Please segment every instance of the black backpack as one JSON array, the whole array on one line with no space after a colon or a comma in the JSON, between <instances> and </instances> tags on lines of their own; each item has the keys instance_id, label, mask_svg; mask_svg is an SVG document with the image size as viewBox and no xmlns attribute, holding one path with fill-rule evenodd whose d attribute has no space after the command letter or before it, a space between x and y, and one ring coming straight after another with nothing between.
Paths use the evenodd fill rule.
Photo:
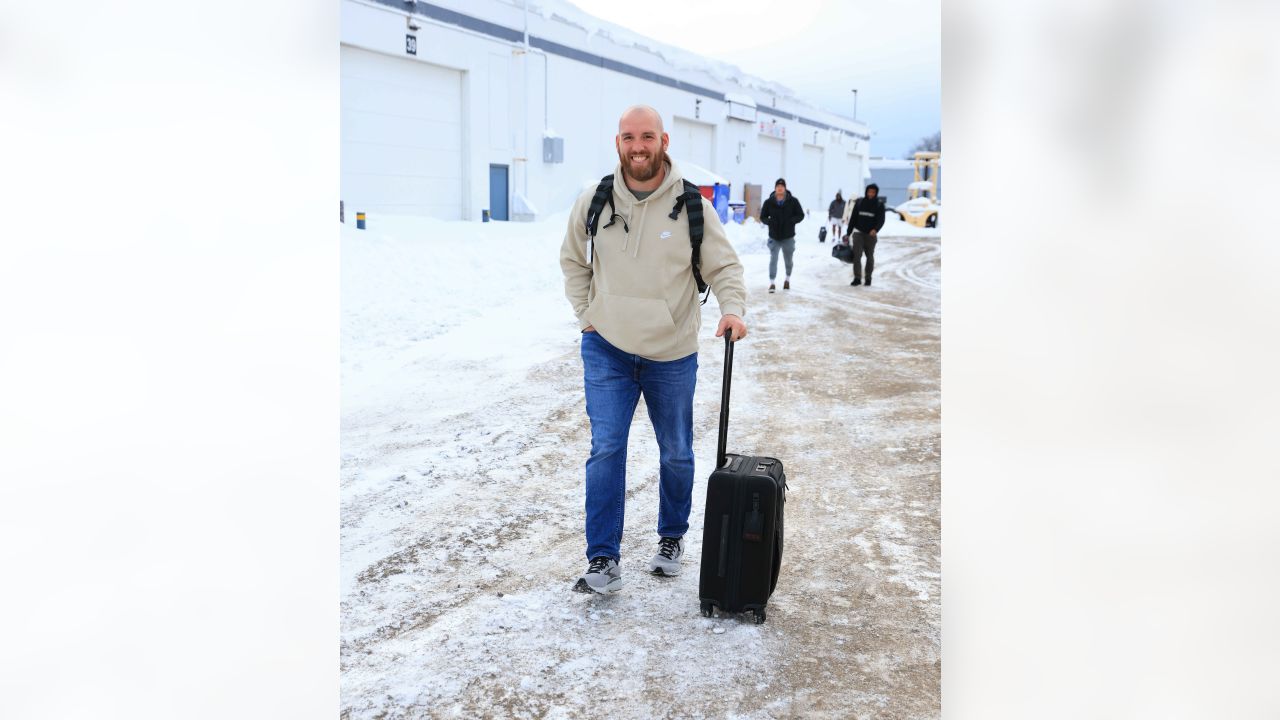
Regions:
<instances>
[{"instance_id":1,"label":"black backpack","mask_svg":"<svg viewBox=\"0 0 1280 720\"><path fill-rule=\"evenodd\" d=\"M678 198L668 218L676 220L682 207L687 207L687 212L692 250L692 270L699 293L706 293L700 304L705 304L709 296L708 287L700 273L700 248L703 237L703 217L702 196L697 186L687 180L683 180L683 192ZM610 174L602 178L591 201L584 226L588 237L588 263L593 262L593 246L600 216L605 204L609 205L611 217L604 227L609 227L617 220L623 220L624 228L628 230L625 219L616 213L612 190L614 176Z\"/></svg>"}]
</instances>

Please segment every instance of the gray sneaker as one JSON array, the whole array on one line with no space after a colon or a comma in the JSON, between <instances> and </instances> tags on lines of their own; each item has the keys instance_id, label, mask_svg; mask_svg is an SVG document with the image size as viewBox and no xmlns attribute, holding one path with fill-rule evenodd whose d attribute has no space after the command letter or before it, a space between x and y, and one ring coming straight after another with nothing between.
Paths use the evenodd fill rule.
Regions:
<instances>
[{"instance_id":1,"label":"gray sneaker","mask_svg":"<svg viewBox=\"0 0 1280 720\"><path fill-rule=\"evenodd\" d=\"M610 558L601 556L591 560L588 569L578 580L573 589L578 592L607 594L619 591L623 584L620 569L617 562Z\"/></svg>"},{"instance_id":2,"label":"gray sneaker","mask_svg":"<svg viewBox=\"0 0 1280 720\"><path fill-rule=\"evenodd\" d=\"M675 576L680 574L681 566L681 559L684 552L684 545L683 538L677 538L661 537L658 551L649 562L648 568L650 573L661 576Z\"/></svg>"}]
</instances>

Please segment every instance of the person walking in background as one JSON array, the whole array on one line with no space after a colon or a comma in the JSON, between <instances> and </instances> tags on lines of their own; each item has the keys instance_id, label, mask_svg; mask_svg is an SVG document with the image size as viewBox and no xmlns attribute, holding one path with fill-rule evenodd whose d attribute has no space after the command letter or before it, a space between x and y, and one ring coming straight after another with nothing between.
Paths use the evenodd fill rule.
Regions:
<instances>
[{"instance_id":1,"label":"person walking in background","mask_svg":"<svg viewBox=\"0 0 1280 720\"><path fill-rule=\"evenodd\" d=\"M585 525L587 568L573 587L580 592L613 593L623 587L619 564L626 495L626 463L628 435L639 399L643 395L659 448L658 550L648 564L649 573L666 576L679 575L691 507L694 476L693 407L701 308L691 253L691 229L681 171L666 153L669 141L658 112L649 106L635 106L622 113L615 142L619 160L611 176L579 196L571 213L560 256L565 292L580 325L586 411L590 422L591 447L585 468ZM716 296L721 314L715 335L738 340L746 336L743 268L710 201L700 197L703 233L699 264L701 276ZM593 202L597 192L608 193L608 208ZM600 226L588 230L592 209Z\"/></svg>"},{"instance_id":2,"label":"person walking in background","mask_svg":"<svg viewBox=\"0 0 1280 720\"><path fill-rule=\"evenodd\" d=\"M842 196L842 192L838 190L834 199L829 207L829 221L831 225L832 231L831 235L834 243L843 236L843 226L844 212L846 203Z\"/></svg>"},{"instance_id":3,"label":"person walking in background","mask_svg":"<svg viewBox=\"0 0 1280 720\"><path fill-rule=\"evenodd\" d=\"M793 269L793 255L795 247L795 226L804 220L805 215L800 203L787 189L785 180L780 178L776 181L774 194L764 201L760 214L760 221L768 227L769 236L768 245L771 256L769 268L769 292L774 294L779 250L783 253L786 274L783 289L791 289L789 280Z\"/></svg>"},{"instance_id":4,"label":"person walking in background","mask_svg":"<svg viewBox=\"0 0 1280 720\"><path fill-rule=\"evenodd\" d=\"M872 183L867 185L864 196L854 201L849 214L849 227L852 240L853 260L852 264L854 278L850 286L863 285L862 256L866 254L865 277L865 285L870 286L874 267L874 253L878 231L883 227L885 220L885 209L883 201L878 196L878 185ZM847 243L850 238L846 235L844 239Z\"/></svg>"}]
</instances>

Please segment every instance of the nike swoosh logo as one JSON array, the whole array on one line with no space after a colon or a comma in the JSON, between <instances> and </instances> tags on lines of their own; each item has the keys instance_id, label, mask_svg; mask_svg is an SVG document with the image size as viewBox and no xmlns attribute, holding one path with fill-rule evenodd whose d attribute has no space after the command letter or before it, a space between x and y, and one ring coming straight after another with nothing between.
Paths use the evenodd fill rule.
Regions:
<instances>
[{"instance_id":1,"label":"nike swoosh logo","mask_svg":"<svg viewBox=\"0 0 1280 720\"><path fill-rule=\"evenodd\" d=\"M665 231L661 233L660 234L660 239L664 239L669 237L673 234L669 231Z\"/></svg>"}]
</instances>

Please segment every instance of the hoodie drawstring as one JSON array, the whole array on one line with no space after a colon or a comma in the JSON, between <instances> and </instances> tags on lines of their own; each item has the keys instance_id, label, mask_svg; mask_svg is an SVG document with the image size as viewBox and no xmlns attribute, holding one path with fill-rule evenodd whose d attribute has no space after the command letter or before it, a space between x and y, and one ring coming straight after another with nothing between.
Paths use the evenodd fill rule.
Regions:
<instances>
[{"instance_id":1,"label":"hoodie drawstring","mask_svg":"<svg viewBox=\"0 0 1280 720\"><path fill-rule=\"evenodd\" d=\"M643 234L644 222L647 212L647 202L637 203L637 204L641 205L641 212L637 229L637 241L633 249L632 256L634 258L638 257L638 253L640 248L640 240ZM627 243L624 241L624 251L627 247Z\"/></svg>"}]
</instances>

